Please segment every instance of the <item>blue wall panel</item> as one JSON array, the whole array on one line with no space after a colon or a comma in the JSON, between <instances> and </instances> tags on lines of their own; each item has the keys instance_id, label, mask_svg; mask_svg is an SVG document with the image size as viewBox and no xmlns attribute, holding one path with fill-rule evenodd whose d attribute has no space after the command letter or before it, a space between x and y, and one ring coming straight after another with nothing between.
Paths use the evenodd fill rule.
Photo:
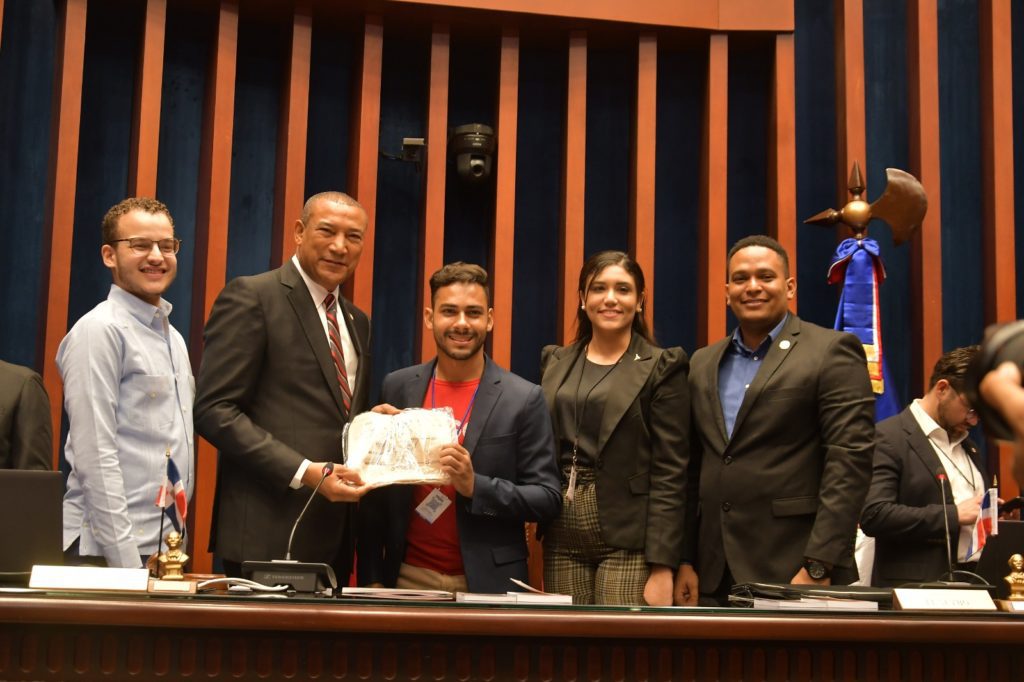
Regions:
<instances>
[{"instance_id":1,"label":"blue wall panel","mask_svg":"<svg viewBox=\"0 0 1024 682\"><path fill-rule=\"evenodd\" d=\"M352 107L361 38L350 32L337 30L333 27L325 27L314 21L312 40L305 188L305 197L324 191L336 190L345 191L349 190L348 175Z\"/></svg>"}]
</instances>

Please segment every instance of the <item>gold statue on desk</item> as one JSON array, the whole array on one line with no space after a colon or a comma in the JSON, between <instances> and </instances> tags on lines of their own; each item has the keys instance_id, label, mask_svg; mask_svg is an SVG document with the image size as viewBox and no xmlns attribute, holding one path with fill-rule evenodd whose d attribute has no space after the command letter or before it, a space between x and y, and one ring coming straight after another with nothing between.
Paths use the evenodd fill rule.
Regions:
<instances>
[{"instance_id":1,"label":"gold statue on desk","mask_svg":"<svg viewBox=\"0 0 1024 682\"><path fill-rule=\"evenodd\" d=\"M181 548L182 537L177 531L172 531L166 536L167 551L160 553L158 558L159 574L160 579L165 580L179 581L184 579L183 568L189 557Z\"/></svg>"},{"instance_id":2,"label":"gold statue on desk","mask_svg":"<svg viewBox=\"0 0 1024 682\"><path fill-rule=\"evenodd\" d=\"M1009 601L1024 601L1024 555L1016 553L1010 557L1008 561L1011 571L1004 579L1009 586L1010 592Z\"/></svg>"}]
</instances>

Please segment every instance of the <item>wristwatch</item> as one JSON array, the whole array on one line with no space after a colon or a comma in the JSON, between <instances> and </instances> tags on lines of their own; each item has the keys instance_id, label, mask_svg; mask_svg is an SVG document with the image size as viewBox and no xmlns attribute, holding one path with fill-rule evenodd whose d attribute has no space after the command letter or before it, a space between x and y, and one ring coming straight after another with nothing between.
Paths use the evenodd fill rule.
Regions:
<instances>
[{"instance_id":1,"label":"wristwatch","mask_svg":"<svg viewBox=\"0 0 1024 682\"><path fill-rule=\"evenodd\" d=\"M830 568L822 562L814 559L804 559L804 567L807 571L809 576L815 580L821 580L830 577Z\"/></svg>"}]
</instances>

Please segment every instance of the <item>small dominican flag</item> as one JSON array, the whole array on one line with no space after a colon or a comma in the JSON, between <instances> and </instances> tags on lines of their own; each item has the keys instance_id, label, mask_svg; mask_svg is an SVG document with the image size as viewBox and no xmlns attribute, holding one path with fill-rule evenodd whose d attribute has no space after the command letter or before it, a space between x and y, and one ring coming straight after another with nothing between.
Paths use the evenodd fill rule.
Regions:
<instances>
[{"instance_id":1,"label":"small dominican flag","mask_svg":"<svg viewBox=\"0 0 1024 682\"><path fill-rule=\"evenodd\" d=\"M163 509L171 521L176 531L181 532L187 515L187 502L185 489L176 465L172 459L167 457L167 465L166 480L160 487L154 504Z\"/></svg>"},{"instance_id":2,"label":"small dominican flag","mask_svg":"<svg viewBox=\"0 0 1024 682\"><path fill-rule=\"evenodd\" d=\"M966 554L966 561L977 561L989 535L998 535L998 497L996 488L991 488L986 491L982 500L980 514L972 530Z\"/></svg>"}]
</instances>

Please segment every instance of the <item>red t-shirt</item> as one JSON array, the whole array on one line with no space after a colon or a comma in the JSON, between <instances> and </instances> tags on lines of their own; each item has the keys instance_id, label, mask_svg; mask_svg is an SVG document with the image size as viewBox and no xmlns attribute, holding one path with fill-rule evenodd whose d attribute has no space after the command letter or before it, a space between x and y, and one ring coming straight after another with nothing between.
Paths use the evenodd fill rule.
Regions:
<instances>
[{"instance_id":1,"label":"red t-shirt","mask_svg":"<svg viewBox=\"0 0 1024 682\"><path fill-rule=\"evenodd\" d=\"M438 489L453 502L430 524L416 512L416 507L438 487L433 485L419 485L414 487L407 534L405 562L411 565L436 571L445 575L464 575L464 570L460 548L455 508L457 494L453 485L445 485ZM479 384L479 379L466 382L450 382L434 379L433 393L429 385L424 399L423 408L451 407L457 424L464 421L459 437L459 444L463 442L470 415L471 402Z\"/></svg>"}]
</instances>

